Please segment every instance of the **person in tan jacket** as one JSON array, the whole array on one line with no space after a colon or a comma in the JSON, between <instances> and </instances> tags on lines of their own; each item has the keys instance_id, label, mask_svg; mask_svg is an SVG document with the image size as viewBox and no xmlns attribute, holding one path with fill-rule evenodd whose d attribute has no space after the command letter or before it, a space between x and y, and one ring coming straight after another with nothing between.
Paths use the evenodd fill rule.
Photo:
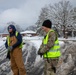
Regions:
<instances>
[{"instance_id":1,"label":"person in tan jacket","mask_svg":"<svg viewBox=\"0 0 76 75\"><path fill-rule=\"evenodd\" d=\"M22 37L20 33L16 31L16 29L14 25L9 25L8 27L9 37L8 35L6 41L5 45L8 50L8 52L11 52L9 53L11 54L6 56L9 57L11 62L11 68L13 72L13 75L26 75L26 72L25 67L23 62L22 53Z\"/></svg>"}]
</instances>

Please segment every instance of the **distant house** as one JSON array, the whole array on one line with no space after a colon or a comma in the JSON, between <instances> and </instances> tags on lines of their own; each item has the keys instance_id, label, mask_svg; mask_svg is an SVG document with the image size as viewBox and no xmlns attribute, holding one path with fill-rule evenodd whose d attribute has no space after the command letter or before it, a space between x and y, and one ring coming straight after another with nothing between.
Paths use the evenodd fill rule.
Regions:
<instances>
[{"instance_id":1,"label":"distant house","mask_svg":"<svg viewBox=\"0 0 76 75\"><path fill-rule=\"evenodd\" d=\"M20 32L22 36L36 36L38 34L36 32L32 31L23 31L25 32ZM5 37L10 34L8 33L0 33L0 37Z\"/></svg>"},{"instance_id":2,"label":"distant house","mask_svg":"<svg viewBox=\"0 0 76 75\"><path fill-rule=\"evenodd\" d=\"M36 36L38 34L36 32L32 31L25 31L20 33L22 34L20 35L25 36Z\"/></svg>"},{"instance_id":3,"label":"distant house","mask_svg":"<svg viewBox=\"0 0 76 75\"><path fill-rule=\"evenodd\" d=\"M6 33L0 33L0 37L5 37L10 34Z\"/></svg>"}]
</instances>

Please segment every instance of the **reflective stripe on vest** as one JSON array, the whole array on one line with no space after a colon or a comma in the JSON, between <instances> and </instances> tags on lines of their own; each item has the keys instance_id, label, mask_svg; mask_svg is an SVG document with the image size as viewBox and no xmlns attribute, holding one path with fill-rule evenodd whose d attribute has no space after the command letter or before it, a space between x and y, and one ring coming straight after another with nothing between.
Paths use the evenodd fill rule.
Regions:
<instances>
[{"instance_id":1,"label":"reflective stripe on vest","mask_svg":"<svg viewBox=\"0 0 76 75\"><path fill-rule=\"evenodd\" d=\"M45 59L47 57L48 58L52 58L59 57L61 55L60 50L60 48L58 38L57 38L54 43L54 46L51 48L50 49L48 52L43 55ZM43 43L45 46L48 42L48 37L50 32L56 32L53 30L51 30L47 33L46 38L43 39Z\"/></svg>"},{"instance_id":2,"label":"reflective stripe on vest","mask_svg":"<svg viewBox=\"0 0 76 75\"><path fill-rule=\"evenodd\" d=\"M8 47L10 44L10 38L11 37L7 36L7 41ZM23 47L23 43L21 43L19 47L20 48L22 48ZM15 36L17 37L18 36L18 32L16 30Z\"/></svg>"}]
</instances>

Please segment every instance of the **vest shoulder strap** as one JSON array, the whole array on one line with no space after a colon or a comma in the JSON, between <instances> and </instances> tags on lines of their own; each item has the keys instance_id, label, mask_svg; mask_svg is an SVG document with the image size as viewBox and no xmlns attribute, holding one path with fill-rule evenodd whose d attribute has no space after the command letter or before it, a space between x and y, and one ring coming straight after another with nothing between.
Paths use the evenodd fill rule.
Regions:
<instances>
[{"instance_id":1,"label":"vest shoulder strap","mask_svg":"<svg viewBox=\"0 0 76 75\"><path fill-rule=\"evenodd\" d=\"M18 32L16 30L15 36L18 36Z\"/></svg>"},{"instance_id":2,"label":"vest shoulder strap","mask_svg":"<svg viewBox=\"0 0 76 75\"><path fill-rule=\"evenodd\" d=\"M55 40L57 40L57 38L58 36L56 31L52 29L47 33L49 34L51 32L55 32L56 38Z\"/></svg>"},{"instance_id":3,"label":"vest shoulder strap","mask_svg":"<svg viewBox=\"0 0 76 75\"><path fill-rule=\"evenodd\" d=\"M17 37L18 36L18 32L16 30L15 36ZM9 39L10 38L8 34L7 39Z\"/></svg>"}]
</instances>

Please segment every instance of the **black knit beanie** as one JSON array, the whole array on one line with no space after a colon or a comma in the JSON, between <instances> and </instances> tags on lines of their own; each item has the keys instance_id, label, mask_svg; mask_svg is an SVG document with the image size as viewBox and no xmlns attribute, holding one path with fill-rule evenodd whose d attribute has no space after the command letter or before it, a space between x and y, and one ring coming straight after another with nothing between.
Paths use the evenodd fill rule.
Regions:
<instances>
[{"instance_id":1,"label":"black knit beanie","mask_svg":"<svg viewBox=\"0 0 76 75\"><path fill-rule=\"evenodd\" d=\"M48 27L46 28L51 28L52 26L52 22L49 20L45 20L42 25L43 26Z\"/></svg>"}]
</instances>

